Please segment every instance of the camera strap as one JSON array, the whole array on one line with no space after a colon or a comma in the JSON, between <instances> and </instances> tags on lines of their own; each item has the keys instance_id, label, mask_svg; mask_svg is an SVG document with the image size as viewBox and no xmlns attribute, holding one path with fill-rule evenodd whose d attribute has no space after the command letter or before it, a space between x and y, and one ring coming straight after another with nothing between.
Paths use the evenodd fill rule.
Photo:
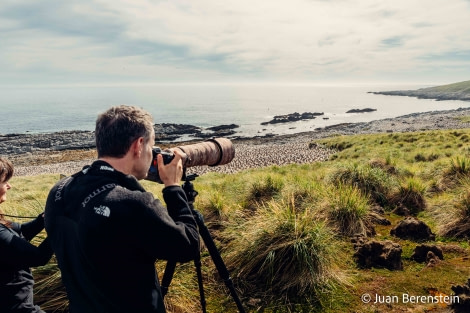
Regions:
<instances>
[{"instance_id":1,"label":"camera strap","mask_svg":"<svg viewBox=\"0 0 470 313\"><path fill-rule=\"evenodd\" d=\"M6 217L19 218L30 219L34 219L38 217L36 216L22 216L14 215L4 214L0 214L1 215Z\"/></svg>"}]
</instances>

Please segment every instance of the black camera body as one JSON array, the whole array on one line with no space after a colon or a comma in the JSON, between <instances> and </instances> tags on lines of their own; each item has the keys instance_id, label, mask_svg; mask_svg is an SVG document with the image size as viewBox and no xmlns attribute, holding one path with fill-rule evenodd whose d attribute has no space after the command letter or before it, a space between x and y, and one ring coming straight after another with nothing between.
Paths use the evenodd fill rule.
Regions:
<instances>
[{"instance_id":1,"label":"black camera body","mask_svg":"<svg viewBox=\"0 0 470 313\"><path fill-rule=\"evenodd\" d=\"M156 159L158 154L161 154L163 158L163 161L165 165L170 163L173 159L175 154L168 150L161 150L161 148L159 147L154 147L152 150L153 158L156 167Z\"/></svg>"},{"instance_id":2,"label":"black camera body","mask_svg":"<svg viewBox=\"0 0 470 313\"><path fill-rule=\"evenodd\" d=\"M159 147L153 147L152 152L153 156L151 165L149 169L147 179L159 183L163 183L159 177L157 161L157 155L160 154L162 155L164 165L168 164L172 161L174 157L174 153L168 150L163 150Z\"/></svg>"}]
</instances>

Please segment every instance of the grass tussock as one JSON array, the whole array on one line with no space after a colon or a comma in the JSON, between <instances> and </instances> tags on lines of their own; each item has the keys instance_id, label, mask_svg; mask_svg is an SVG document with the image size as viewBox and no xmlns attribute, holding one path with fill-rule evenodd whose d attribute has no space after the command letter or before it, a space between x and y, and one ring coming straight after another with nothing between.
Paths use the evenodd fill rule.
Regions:
<instances>
[{"instance_id":1,"label":"grass tussock","mask_svg":"<svg viewBox=\"0 0 470 313\"><path fill-rule=\"evenodd\" d=\"M250 192L250 199L257 202L262 201L268 200L273 197L281 191L283 187L284 183L283 179L280 177L273 177L272 175L268 175L264 180L258 181L252 184Z\"/></svg>"},{"instance_id":2,"label":"grass tussock","mask_svg":"<svg viewBox=\"0 0 470 313\"><path fill-rule=\"evenodd\" d=\"M438 177L433 180L434 184L433 189L440 191L445 191L454 189L459 187L466 179L470 178L470 159L465 156L459 155L453 155L447 159L445 163L439 163L440 173Z\"/></svg>"},{"instance_id":3,"label":"grass tussock","mask_svg":"<svg viewBox=\"0 0 470 313\"><path fill-rule=\"evenodd\" d=\"M366 236L374 233L374 229L369 219L369 210L370 206L367 199L360 190L353 186L347 185L339 185L338 187L334 187L329 188L321 211L326 220L335 231L335 232L344 236L362 235Z\"/></svg>"},{"instance_id":4,"label":"grass tussock","mask_svg":"<svg viewBox=\"0 0 470 313\"><path fill-rule=\"evenodd\" d=\"M209 197L204 205L205 210L206 214L205 218L206 222L211 222L219 224L220 222L224 220L227 213L226 200L221 192L215 190Z\"/></svg>"},{"instance_id":5,"label":"grass tussock","mask_svg":"<svg viewBox=\"0 0 470 313\"><path fill-rule=\"evenodd\" d=\"M390 194L396 183L395 179L388 173L379 167L374 167L369 164L364 164L354 163L339 167L334 169L329 178L330 182L337 186L348 185L352 186L360 190L361 192L370 197L372 201L380 205L384 206L388 204Z\"/></svg>"},{"instance_id":6,"label":"grass tussock","mask_svg":"<svg viewBox=\"0 0 470 313\"><path fill-rule=\"evenodd\" d=\"M246 199L246 208L250 211L255 211L260 204L271 199L280 193L284 185L284 181L281 176L276 176L268 175L263 178L252 183L248 196Z\"/></svg>"},{"instance_id":7,"label":"grass tussock","mask_svg":"<svg viewBox=\"0 0 470 313\"><path fill-rule=\"evenodd\" d=\"M368 164L369 164L371 168L378 168L389 174L395 175L399 173L396 167L396 164L392 159L390 155L385 158L377 158L370 160Z\"/></svg>"},{"instance_id":8,"label":"grass tussock","mask_svg":"<svg viewBox=\"0 0 470 313\"><path fill-rule=\"evenodd\" d=\"M232 228L231 232L233 237L228 249L227 261L233 271L237 281L243 285L245 289L255 291L254 297L262 297L264 301L269 300L265 305L279 305L288 306L318 302L317 306L321 307L323 297L333 290L337 285L341 284L341 278L338 270L337 257L342 254L339 244L335 244L336 240L333 231L320 221L315 221L311 212L307 210L300 212L288 204L271 201L258 211L257 215L248 219L242 224Z\"/></svg>"},{"instance_id":9,"label":"grass tussock","mask_svg":"<svg viewBox=\"0 0 470 313\"><path fill-rule=\"evenodd\" d=\"M452 158L450 162L450 166L448 170L445 174L446 176L451 177L461 178L463 176L468 176L470 172L470 159L465 157L461 157L457 156L456 158Z\"/></svg>"},{"instance_id":10,"label":"grass tussock","mask_svg":"<svg viewBox=\"0 0 470 313\"><path fill-rule=\"evenodd\" d=\"M416 215L420 212L424 210L426 206L426 202L425 195L428 187L419 180L415 178L409 178L400 185L398 189L391 197L391 202L396 206L405 206L409 211L412 215Z\"/></svg>"},{"instance_id":11,"label":"grass tussock","mask_svg":"<svg viewBox=\"0 0 470 313\"><path fill-rule=\"evenodd\" d=\"M457 195L457 199L454 205L451 209L449 213L444 215L444 222L441 226L440 234L445 237L456 238L463 238L470 239L470 190L464 190L461 194Z\"/></svg>"}]
</instances>

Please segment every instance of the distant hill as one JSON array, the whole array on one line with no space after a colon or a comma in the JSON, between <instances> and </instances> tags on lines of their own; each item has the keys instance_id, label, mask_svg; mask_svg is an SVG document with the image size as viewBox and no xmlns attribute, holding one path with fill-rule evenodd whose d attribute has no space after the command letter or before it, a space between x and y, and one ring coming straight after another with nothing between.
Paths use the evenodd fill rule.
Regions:
<instances>
[{"instance_id":1,"label":"distant hill","mask_svg":"<svg viewBox=\"0 0 470 313\"><path fill-rule=\"evenodd\" d=\"M383 91L381 92L371 92L369 93L377 94L399 96L407 96L420 98L425 99L448 100L455 100L470 101L470 81L461 82L445 85L414 90Z\"/></svg>"}]
</instances>

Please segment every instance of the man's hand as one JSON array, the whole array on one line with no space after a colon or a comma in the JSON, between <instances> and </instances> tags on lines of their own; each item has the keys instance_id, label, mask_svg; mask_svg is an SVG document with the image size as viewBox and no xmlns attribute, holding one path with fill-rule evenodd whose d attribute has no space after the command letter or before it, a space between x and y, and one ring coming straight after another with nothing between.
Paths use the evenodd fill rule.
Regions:
<instances>
[{"instance_id":1,"label":"man's hand","mask_svg":"<svg viewBox=\"0 0 470 313\"><path fill-rule=\"evenodd\" d=\"M159 176L162 182L164 183L165 187L172 186L179 186L182 178L183 172L183 162L187 157L185 153L180 150L176 148L177 149L171 149L174 154L174 159L168 164L164 166L163 157L160 153L157 156L157 163Z\"/></svg>"}]
</instances>

